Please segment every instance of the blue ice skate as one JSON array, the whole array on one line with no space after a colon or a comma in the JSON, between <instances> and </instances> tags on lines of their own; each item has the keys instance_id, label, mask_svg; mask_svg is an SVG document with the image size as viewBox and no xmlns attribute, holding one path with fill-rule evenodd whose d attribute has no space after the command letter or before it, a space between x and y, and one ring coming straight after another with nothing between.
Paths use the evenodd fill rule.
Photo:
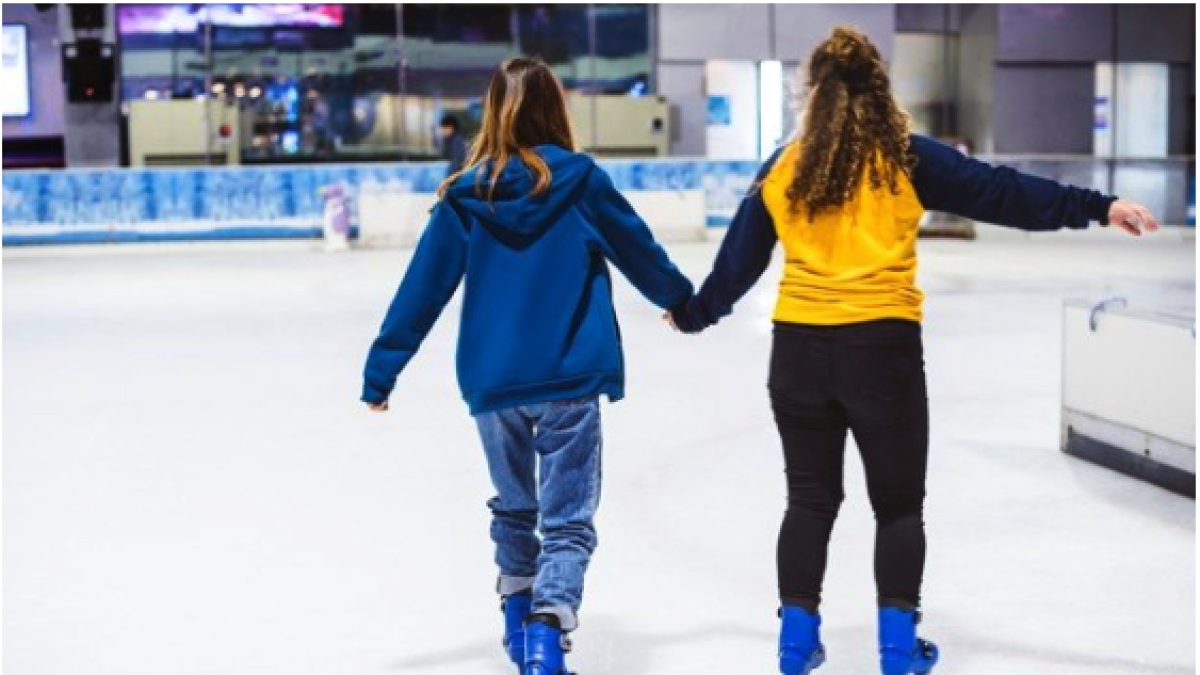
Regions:
<instances>
[{"instance_id":1,"label":"blue ice skate","mask_svg":"<svg viewBox=\"0 0 1200 675\"><path fill-rule=\"evenodd\" d=\"M503 644L508 655L520 672L524 665L525 658L525 636L523 623L531 611L532 597L528 591L505 596L502 600L501 607L504 617L504 629Z\"/></svg>"},{"instance_id":2,"label":"blue ice skate","mask_svg":"<svg viewBox=\"0 0 1200 675\"><path fill-rule=\"evenodd\" d=\"M880 607L879 612L879 643L881 670L884 675L924 675L931 672L938 661L939 653L937 646L916 636L916 626L920 620L919 612L903 610L891 607Z\"/></svg>"},{"instance_id":3,"label":"blue ice skate","mask_svg":"<svg viewBox=\"0 0 1200 675\"><path fill-rule=\"evenodd\" d=\"M799 607L786 605L779 611L782 621L779 642L779 668L782 675L806 675L824 663L825 659L825 652L819 636L820 616Z\"/></svg>"},{"instance_id":4,"label":"blue ice skate","mask_svg":"<svg viewBox=\"0 0 1200 675\"><path fill-rule=\"evenodd\" d=\"M556 617L535 613L525 624L525 662L523 675L572 675L566 670L565 653L570 651L570 642L560 628Z\"/></svg>"}]
</instances>

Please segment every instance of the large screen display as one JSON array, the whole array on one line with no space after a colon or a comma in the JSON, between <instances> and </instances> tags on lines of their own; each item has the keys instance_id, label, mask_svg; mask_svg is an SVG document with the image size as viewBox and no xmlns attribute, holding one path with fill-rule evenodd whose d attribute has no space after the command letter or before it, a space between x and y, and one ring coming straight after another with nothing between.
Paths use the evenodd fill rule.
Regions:
<instances>
[{"instance_id":1,"label":"large screen display","mask_svg":"<svg viewBox=\"0 0 1200 675\"><path fill-rule=\"evenodd\" d=\"M119 31L125 35L191 33L206 23L221 27L254 28L258 27L331 28L341 27L343 20L343 7L333 4L183 4L179 5L118 5Z\"/></svg>"},{"instance_id":2,"label":"large screen display","mask_svg":"<svg viewBox=\"0 0 1200 675\"><path fill-rule=\"evenodd\" d=\"M2 61L2 103L4 117L24 117L30 114L29 64L26 26L17 24L3 24Z\"/></svg>"}]
</instances>

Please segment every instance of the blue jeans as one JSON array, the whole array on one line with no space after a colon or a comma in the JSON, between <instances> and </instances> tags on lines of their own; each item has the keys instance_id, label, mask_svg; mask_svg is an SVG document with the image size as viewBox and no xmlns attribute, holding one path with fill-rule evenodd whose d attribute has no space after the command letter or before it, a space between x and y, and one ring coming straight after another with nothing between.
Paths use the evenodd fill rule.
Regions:
<instances>
[{"instance_id":1,"label":"blue jeans","mask_svg":"<svg viewBox=\"0 0 1200 675\"><path fill-rule=\"evenodd\" d=\"M584 574L598 539L592 522L599 502L601 479L601 434L598 396L581 400L533 404L480 414L475 417L497 495L487 503L493 515L491 530L500 575L498 589L502 596L532 589L534 611L557 615L564 630L574 630L582 597Z\"/></svg>"}]
</instances>

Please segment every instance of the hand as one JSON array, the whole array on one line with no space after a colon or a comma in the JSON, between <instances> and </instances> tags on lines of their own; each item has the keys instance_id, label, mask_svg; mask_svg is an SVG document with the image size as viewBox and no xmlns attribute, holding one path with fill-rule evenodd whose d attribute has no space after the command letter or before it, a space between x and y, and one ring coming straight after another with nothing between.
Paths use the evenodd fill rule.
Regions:
<instances>
[{"instance_id":1,"label":"hand","mask_svg":"<svg viewBox=\"0 0 1200 675\"><path fill-rule=\"evenodd\" d=\"M670 327L670 329L676 332L679 332L679 329L676 325L673 319L672 313L669 310L662 315L662 318L666 324Z\"/></svg>"},{"instance_id":2,"label":"hand","mask_svg":"<svg viewBox=\"0 0 1200 675\"><path fill-rule=\"evenodd\" d=\"M370 411L380 413L385 412L389 410L389 406L387 401L382 401L384 402L376 404L366 403Z\"/></svg>"},{"instance_id":3,"label":"hand","mask_svg":"<svg viewBox=\"0 0 1200 675\"><path fill-rule=\"evenodd\" d=\"M1111 204L1108 215L1108 223L1119 227L1133 236L1140 236L1144 232L1152 232L1160 229L1160 224L1146 207L1138 203L1126 200L1117 200Z\"/></svg>"}]
</instances>

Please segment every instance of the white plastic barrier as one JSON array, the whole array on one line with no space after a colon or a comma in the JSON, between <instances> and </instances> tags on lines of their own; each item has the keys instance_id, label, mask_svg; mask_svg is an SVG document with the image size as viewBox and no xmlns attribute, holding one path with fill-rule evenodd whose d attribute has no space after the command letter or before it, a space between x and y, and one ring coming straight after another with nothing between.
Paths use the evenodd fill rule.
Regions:
<instances>
[{"instance_id":1,"label":"white plastic barrier","mask_svg":"<svg viewBox=\"0 0 1200 675\"><path fill-rule=\"evenodd\" d=\"M411 193L383 188L363 187L358 197L359 244L365 247L409 247L415 244L428 219L430 210L436 202L436 195L431 193ZM656 239L666 242L701 241L706 237L706 217L704 193L700 190L682 190L678 191L627 191L623 194L638 213L649 225Z\"/></svg>"},{"instance_id":2,"label":"white plastic barrier","mask_svg":"<svg viewBox=\"0 0 1200 675\"><path fill-rule=\"evenodd\" d=\"M413 247L428 221L430 211L437 200L436 194L410 192L384 188L363 187L360 191L357 202L359 230L359 245L366 247Z\"/></svg>"},{"instance_id":3,"label":"white plastic barrier","mask_svg":"<svg viewBox=\"0 0 1200 675\"><path fill-rule=\"evenodd\" d=\"M1120 298L1098 303L1074 301L1064 304L1062 410L1062 450L1189 496L1195 496L1196 374L1194 318L1128 309Z\"/></svg>"},{"instance_id":4,"label":"white plastic barrier","mask_svg":"<svg viewBox=\"0 0 1200 675\"><path fill-rule=\"evenodd\" d=\"M706 231L706 213L704 192L700 190L683 190L679 191L628 191L623 194L640 216L646 221L657 240L667 242L690 241L701 241L705 239Z\"/></svg>"}]
</instances>

